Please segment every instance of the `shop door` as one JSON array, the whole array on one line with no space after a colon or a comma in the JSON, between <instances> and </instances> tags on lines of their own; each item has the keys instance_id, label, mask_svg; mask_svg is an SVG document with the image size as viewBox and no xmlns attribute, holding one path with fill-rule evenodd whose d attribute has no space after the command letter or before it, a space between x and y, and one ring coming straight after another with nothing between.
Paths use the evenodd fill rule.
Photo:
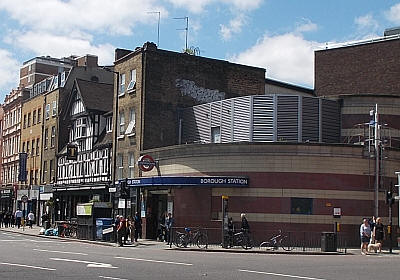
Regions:
<instances>
[{"instance_id":1,"label":"shop door","mask_svg":"<svg viewBox=\"0 0 400 280\"><path fill-rule=\"evenodd\" d=\"M150 199L151 205L148 205L149 209L151 209L151 214L150 212L146 220L147 228L147 238L152 239L156 239L160 236L161 230L161 226L164 222L165 214L167 210L167 201L168 195L166 194L152 194Z\"/></svg>"}]
</instances>

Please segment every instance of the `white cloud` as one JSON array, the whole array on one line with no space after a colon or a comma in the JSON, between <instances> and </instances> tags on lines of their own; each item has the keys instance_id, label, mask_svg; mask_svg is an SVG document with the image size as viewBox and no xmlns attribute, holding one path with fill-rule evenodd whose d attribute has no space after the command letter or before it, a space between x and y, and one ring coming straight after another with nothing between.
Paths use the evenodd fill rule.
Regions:
<instances>
[{"instance_id":1,"label":"white cloud","mask_svg":"<svg viewBox=\"0 0 400 280\"><path fill-rule=\"evenodd\" d=\"M354 22L359 30L364 30L375 31L379 28L379 24L378 23L371 14L369 14L355 18Z\"/></svg>"},{"instance_id":2,"label":"white cloud","mask_svg":"<svg viewBox=\"0 0 400 280\"><path fill-rule=\"evenodd\" d=\"M54 35L50 33L30 31L14 38L13 44L22 47L26 50L32 51L37 55L49 55L55 57L63 57L71 55L80 55L91 54L99 56L99 64L104 65L113 63L114 57L113 57L115 48L112 44L107 44L93 45L91 41L77 36L77 37L65 35Z\"/></svg>"},{"instance_id":3,"label":"white cloud","mask_svg":"<svg viewBox=\"0 0 400 280\"><path fill-rule=\"evenodd\" d=\"M304 18L303 18L301 23L298 23L296 28L296 32L301 32L299 33L306 32L316 31L318 28L317 24L311 22L311 20Z\"/></svg>"},{"instance_id":4,"label":"white cloud","mask_svg":"<svg viewBox=\"0 0 400 280\"><path fill-rule=\"evenodd\" d=\"M235 34L240 33L242 29L242 27L245 23L245 19L243 15L238 15L238 16L231 20L227 26L222 24L220 26L220 33L223 39L226 40L232 39L231 38L234 33Z\"/></svg>"},{"instance_id":5,"label":"white cloud","mask_svg":"<svg viewBox=\"0 0 400 280\"><path fill-rule=\"evenodd\" d=\"M400 24L400 3L398 3L390 8L385 14L387 19L395 24Z\"/></svg>"},{"instance_id":6,"label":"white cloud","mask_svg":"<svg viewBox=\"0 0 400 280\"><path fill-rule=\"evenodd\" d=\"M287 33L282 35L272 36L265 35L258 43L246 51L231 58L230 60L243 64L256 66L266 68L267 77L284 81L313 87L314 81L314 50L322 44L317 42L305 40L301 34L293 33Z\"/></svg>"},{"instance_id":7,"label":"white cloud","mask_svg":"<svg viewBox=\"0 0 400 280\"><path fill-rule=\"evenodd\" d=\"M88 0L84 1L80 0L72 0L68 1L56 0L44 0L40 1L22 0L4 0L0 2L0 10L6 11L11 17L22 25L28 27L33 30L38 30L55 32L61 34L75 30L80 30L100 32L107 32L112 34L129 35L132 33L132 28L138 23L145 23L154 21L152 15L147 13L150 11L160 11L163 17L168 16L167 12L164 8L157 4L157 0L149 0L145 1L139 0Z\"/></svg>"},{"instance_id":8,"label":"white cloud","mask_svg":"<svg viewBox=\"0 0 400 280\"><path fill-rule=\"evenodd\" d=\"M231 9L243 11L248 11L253 10L259 7L264 0L195 0L197 1L189 0L167 0L175 6L180 8L185 9L193 13L198 13L203 12L206 6L213 4L223 4L231 8Z\"/></svg>"},{"instance_id":9,"label":"white cloud","mask_svg":"<svg viewBox=\"0 0 400 280\"><path fill-rule=\"evenodd\" d=\"M1 97L0 101L1 103L3 99L3 95L8 94L10 90L10 88L14 87L18 84L19 64L17 60L13 58L11 53L6 50L2 49L0 49L0 62L1 60L0 67L0 93Z\"/></svg>"}]
</instances>

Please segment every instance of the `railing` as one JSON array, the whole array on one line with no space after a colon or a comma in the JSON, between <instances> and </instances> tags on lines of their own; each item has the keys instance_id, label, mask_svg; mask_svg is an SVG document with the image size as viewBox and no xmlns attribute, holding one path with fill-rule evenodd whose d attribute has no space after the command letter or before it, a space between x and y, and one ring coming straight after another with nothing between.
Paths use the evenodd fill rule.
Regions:
<instances>
[{"instance_id":1,"label":"railing","mask_svg":"<svg viewBox=\"0 0 400 280\"><path fill-rule=\"evenodd\" d=\"M286 237L282 242L282 245L291 247L291 251L298 252L320 252L322 249L322 232L290 231L282 231L282 235ZM279 234L279 229L276 230L251 230L249 234L252 240L253 247L251 250L259 251L261 242L268 241L273 237ZM358 246L358 240L355 240L358 236L356 232L355 236L339 232L337 233L335 242L337 247L337 252L346 253L349 244L355 245L356 242ZM200 228L207 233L208 239L208 248L213 249L218 248L222 248L222 235L221 228ZM171 231L171 238L170 247L175 245L177 234L184 232L184 227L174 227ZM233 249L241 249L240 244L234 244ZM198 229L198 226L187 226L194 229ZM278 247L276 251L283 251L282 247ZM240 231L236 230L233 232L236 233Z\"/></svg>"}]
</instances>

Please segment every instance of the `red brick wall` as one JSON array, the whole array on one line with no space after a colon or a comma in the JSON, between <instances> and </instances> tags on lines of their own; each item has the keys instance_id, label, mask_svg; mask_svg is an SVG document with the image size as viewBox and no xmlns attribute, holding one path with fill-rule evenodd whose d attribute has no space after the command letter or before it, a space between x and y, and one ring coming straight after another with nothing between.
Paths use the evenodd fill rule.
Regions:
<instances>
[{"instance_id":1,"label":"red brick wall","mask_svg":"<svg viewBox=\"0 0 400 280\"><path fill-rule=\"evenodd\" d=\"M344 94L358 94L362 93L391 94L400 95L400 84L399 80L400 68L400 39L379 42L325 50L315 51L315 92L317 96L324 96Z\"/></svg>"}]
</instances>

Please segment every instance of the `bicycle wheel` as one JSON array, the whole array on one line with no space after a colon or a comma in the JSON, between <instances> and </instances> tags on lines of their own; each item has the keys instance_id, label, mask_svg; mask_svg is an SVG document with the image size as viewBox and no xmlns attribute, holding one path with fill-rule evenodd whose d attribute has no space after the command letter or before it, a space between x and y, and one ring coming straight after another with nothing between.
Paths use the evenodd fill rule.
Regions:
<instances>
[{"instance_id":1,"label":"bicycle wheel","mask_svg":"<svg viewBox=\"0 0 400 280\"><path fill-rule=\"evenodd\" d=\"M271 242L269 241L265 241L267 242L262 242L259 247L261 251L262 250L267 250L265 251L275 250L276 248L276 246Z\"/></svg>"},{"instance_id":2,"label":"bicycle wheel","mask_svg":"<svg viewBox=\"0 0 400 280\"><path fill-rule=\"evenodd\" d=\"M197 238L197 242L196 242L198 247L202 249L204 249L208 247L208 238L206 234L200 233L202 234L199 234Z\"/></svg>"},{"instance_id":3,"label":"bicycle wheel","mask_svg":"<svg viewBox=\"0 0 400 280\"><path fill-rule=\"evenodd\" d=\"M281 246L283 250L288 251L292 251L294 248L290 243L288 239L287 238L283 239L280 243L280 247Z\"/></svg>"},{"instance_id":4,"label":"bicycle wheel","mask_svg":"<svg viewBox=\"0 0 400 280\"><path fill-rule=\"evenodd\" d=\"M175 245L180 248L185 247L185 234L183 233L177 233L175 237Z\"/></svg>"},{"instance_id":5,"label":"bicycle wheel","mask_svg":"<svg viewBox=\"0 0 400 280\"><path fill-rule=\"evenodd\" d=\"M241 240L241 245L243 249L247 250L252 248L252 242L251 238L247 235L244 235Z\"/></svg>"}]
</instances>

